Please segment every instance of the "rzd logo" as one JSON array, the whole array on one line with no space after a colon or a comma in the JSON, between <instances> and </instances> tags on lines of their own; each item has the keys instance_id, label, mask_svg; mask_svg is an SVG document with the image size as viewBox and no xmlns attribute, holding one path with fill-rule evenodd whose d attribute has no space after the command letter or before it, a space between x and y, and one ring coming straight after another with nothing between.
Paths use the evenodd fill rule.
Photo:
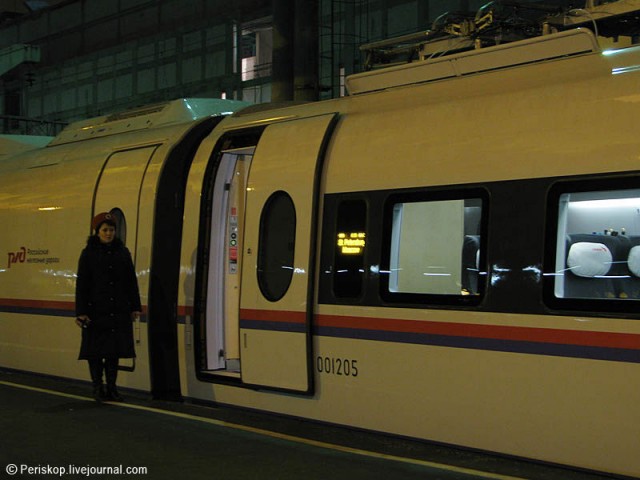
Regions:
<instances>
[{"instance_id":1,"label":"rzd logo","mask_svg":"<svg viewBox=\"0 0 640 480\"><path fill-rule=\"evenodd\" d=\"M21 247L19 251L15 252L9 252L8 255L8 263L7 268L11 268L11 265L17 263L24 263L26 259L26 249L25 247Z\"/></svg>"}]
</instances>

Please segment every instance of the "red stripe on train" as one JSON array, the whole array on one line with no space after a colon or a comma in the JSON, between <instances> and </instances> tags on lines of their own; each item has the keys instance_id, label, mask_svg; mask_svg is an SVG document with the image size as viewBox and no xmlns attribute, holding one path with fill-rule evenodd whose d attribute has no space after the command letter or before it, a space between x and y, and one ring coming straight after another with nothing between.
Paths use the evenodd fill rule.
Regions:
<instances>
[{"instance_id":1,"label":"red stripe on train","mask_svg":"<svg viewBox=\"0 0 640 480\"><path fill-rule=\"evenodd\" d=\"M358 330L383 331L447 336L559 344L640 350L640 335L627 333L601 332L543 328L488 325L410 320L385 318L325 315L315 315L314 325L321 328L325 327L342 328ZM244 319L275 322L304 323L306 319L305 312L243 309L240 316Z\"/></svg>"},{"instance_id":2,"label":"red stripe on train","mask_svg":"<svg viewBox=\"0 0 640 480\"><path fill-rule=\"evenodd\" d=\"M519 327L424 321L327 315L320 315L317 319L317 326L322 327L330 327L426 334L448 336L548 343L631 349L640 349L640 334L585 331L529 327Z\"/></svg>"}]
</instances>

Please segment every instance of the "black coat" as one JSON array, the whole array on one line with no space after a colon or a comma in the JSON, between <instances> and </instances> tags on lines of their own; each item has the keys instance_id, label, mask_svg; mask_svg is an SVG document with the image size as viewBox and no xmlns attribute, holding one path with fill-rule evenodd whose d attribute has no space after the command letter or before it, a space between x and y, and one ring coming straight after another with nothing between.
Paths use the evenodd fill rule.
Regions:
<instances>
[{"instance_id":1,"label":"black coat","mask_svg":"<svg viewBox=\"0 0 640 480\"><path fill-rule=\"evenodd\" d=\"M76 283L76 316L86 315L91 320L83 330L79 359L118 358L135 358L131 312L142 311L136 275L130 252L118 238L109 244L102 244L96 235L88 238L87 247L82 251L79 261Z\"/></svg>"}]
</instances>

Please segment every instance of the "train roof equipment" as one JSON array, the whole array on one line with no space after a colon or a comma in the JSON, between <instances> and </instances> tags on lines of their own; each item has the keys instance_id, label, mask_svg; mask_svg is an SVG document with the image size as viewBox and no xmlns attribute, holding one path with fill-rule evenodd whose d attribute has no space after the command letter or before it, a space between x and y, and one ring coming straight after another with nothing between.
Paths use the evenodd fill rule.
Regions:
<instances>
[{"instance_id":1,"label":"train roof equipment","mask_svg":"<svg viewBox=\"0 0 640 480\"><path fill-rule=\"evenodd\" d=\"M388 88L449 79L507 68L600 51L596 38L590 30L581 28L568 31L495 46L432 59L426 61L410 63L350 76L346 81L350 94L355 95Z\"/></svg>"},{"instance_id":2,"label":"train roof equipment","mask_svg":"<svg viewBox=\"0 0 640 480\"><path fill-rule=\"evenodd\" d=\"M67 126L48 146L52 146L69 143L121 133L188 122L207 117L229 115L234 111L251 104L247 102L223 99L183 98L156 104L143 106L112 114L75 122Z\"/></svg>"},{"instance_id":3,"label":"train roof equipment","mask_svg":"<svg viewBox=\"0 0 640 480\"><path fill-rule=\"evenodd\" d=\"M398 86L430 82L585 54L602 52L607 47L629 46L640 42L640 0L622 0L607 3L588 0L584 8L564 8L534 3L505 1L491 1L472 14L447 12L436 19L430 30L362 45L360 49L365 57L364 66L367 71L347 77L347 87L350 94L355 95Z\"/></svg>"}]
</instances>

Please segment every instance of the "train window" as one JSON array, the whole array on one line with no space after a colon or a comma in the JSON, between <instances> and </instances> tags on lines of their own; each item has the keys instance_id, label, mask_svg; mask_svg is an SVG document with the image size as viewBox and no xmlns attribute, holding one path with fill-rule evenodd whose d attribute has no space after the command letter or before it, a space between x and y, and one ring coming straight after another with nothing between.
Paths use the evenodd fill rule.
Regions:
<instances>
[{"instance_id":1,"label":"train window","mask_svg":"<svg viewBox=\"0 0 640 480\"><path fill-rule=\"evenodd\" d=\"M122 242L126 244L127 229L126 226L126 219L123 211L119 208L112 208L109 213L114 216L116 223L116 234L117 238L121 240Z\"/></svg>"},{"instance_id":2,"label":"train window","mask_svg":"<svg viewBox=\"0 0 640 480\"><path fill-rule=\"evenodd\" d=\"M414 301L418 302L437 301L436 296L446 303L447 299L478 298L481 288L479 279L481 235L482 200L477 198L418 201L409 198L404 201L392 201L388 204L386 221L390 224L390 237L388 241L387 279L382 282L382 294L385 299L393 301Z\"/></svg>"},{"instance_id":3,"label":"train window","mask_svg":"<svg viewBox=\"0 0 640 480\"><path fill-rule=\"evenodd\" d=\"M640 189L584 191L558 194L558 215L554 270L545 275L553 277L553 293L556 298L607 300L617 300L640 299Z\"/></svg>"},{"instance_id":4,"label":"train window","mask_svg":"<svg viewBox=\"0 0 640 480\"><path fill-rule=\"evenodd\" d=\"M333 291L335 296L341 298L356 298L360 296L363 288L364 274L364 256L367 239L366 234L366 222L367 208L364 200L347 200L340 203L337 210L337 216L333 278Z\"/></svg>"},{"instance_id":5,"label":"train window","mask_svg":"<svg viewBox=\"0 0 640 480\"><path fill-rule=\"evenodd\" d=\"M266 202L261 215L258 252L258 283L261 291L265 298L274 302L282 298L288 290L293 274L296 219L295 207L291 198L286 192L279 191L272 194Z\"/></svg>"}]
</instances>

